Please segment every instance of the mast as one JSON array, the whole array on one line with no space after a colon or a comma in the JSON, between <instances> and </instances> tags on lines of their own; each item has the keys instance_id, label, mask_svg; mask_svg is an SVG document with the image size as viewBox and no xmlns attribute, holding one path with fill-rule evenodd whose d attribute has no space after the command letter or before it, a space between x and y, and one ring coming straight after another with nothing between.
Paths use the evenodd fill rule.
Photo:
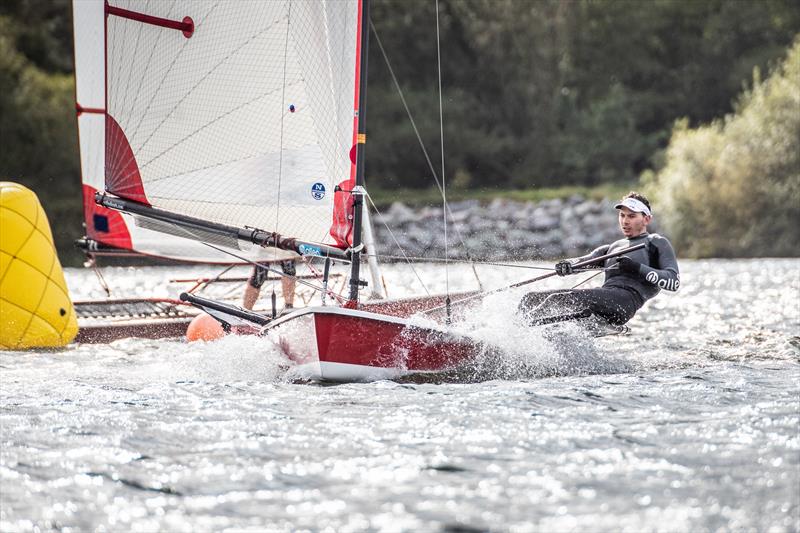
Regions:
<instances>
[{"instance_id":1,"label":"mast","mask_svg":"<svg viewBox=\"0 0 800 533\"><path fill-rule=\"evenodd\" d=\"M373 226L369 212L368 202L363 202L363 217L362 221L363 235L363 241L368 254L367 259L372 284L369 296L370 299L381 298L385 298L384 289L376 252Z\"/></svg>"},{"instance_id":2,"label":"mast","mask_svg":"<svg viewBox=\"0 0 800 533\"><path fill-rule=\"evenodd\" d=\"M366 107L367 85L367 66L369 35L369 0L358 0L361 1L359 23L360 34L359 55L359 81L357 146L356 153L356 172L355 187L352 193L354 198L353 209L352 257L349 302L350 306L356 306L358 302L358 295L360 287L363 283L360 279L360 250L362 246L362 227L364 184L365 145L366 139Z\"/></svg>"}]
</instances>

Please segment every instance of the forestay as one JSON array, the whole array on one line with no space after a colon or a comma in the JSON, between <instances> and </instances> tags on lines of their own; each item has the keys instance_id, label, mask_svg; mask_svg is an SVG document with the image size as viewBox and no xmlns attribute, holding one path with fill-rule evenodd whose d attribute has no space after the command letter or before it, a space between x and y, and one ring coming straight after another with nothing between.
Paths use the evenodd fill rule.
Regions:
<instances>
[{"instance_id":1,"label":"forestay","mask_svg":"<svg viewBox=\"0 0 800 533\"><path fill-rule=\"evenodd\" d=\"M347 247L351 221L343 212L344 201L335 209L334 186L351 189L356 169L350 155L356 142L357 118L359 3L355 1L224 2L195 0L145 2L111 0L105 9L105 79L106 87L105 142L105 189L112 194L181 215L238 227L255 227L304 240ZM85 106L98 104L99 96L93 91Z\"/></svg>"}]
</instances>

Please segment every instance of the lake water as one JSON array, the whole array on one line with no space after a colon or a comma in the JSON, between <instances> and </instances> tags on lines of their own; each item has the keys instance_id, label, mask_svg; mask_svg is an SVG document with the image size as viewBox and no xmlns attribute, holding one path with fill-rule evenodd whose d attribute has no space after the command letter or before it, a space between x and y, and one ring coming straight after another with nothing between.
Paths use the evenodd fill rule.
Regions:
<instances>
[{"instance_id":1,"label":"lake water","mask_svg":"<svg viewBox=\"0 0 800 533\"><path fill-rule=\"evenodd\" d=\"M0 352L0 529L4 531L528 531L799 531L800 519L800 260L682 261L683 288L676 294L662 293L630 321L631 333L555 350L538 332L515 326L511 317L523 290L491 297L458 327L500 348L460 383L380 382L338 385L300 384L289 381L290 364L268 338L232 337L209 343L127 339L104 345L71 346L59 352ZM180 290L166 280L199 275L197 268L106 269L114 295L174 295ZM385 273L391 297L420 292L415 275L397 266L388 266ZM482 280L488 289L538 274L517 268L479 267ZM76 299L103 295L91 271L70 269L66 276ZM453 264L448 279L452 290L475 287L470 268ZM418 267L431 292L441 292L447 281L431 264ZM550 279L537 288L564 287L578 279Z\"/></svg>"}]
</instances>

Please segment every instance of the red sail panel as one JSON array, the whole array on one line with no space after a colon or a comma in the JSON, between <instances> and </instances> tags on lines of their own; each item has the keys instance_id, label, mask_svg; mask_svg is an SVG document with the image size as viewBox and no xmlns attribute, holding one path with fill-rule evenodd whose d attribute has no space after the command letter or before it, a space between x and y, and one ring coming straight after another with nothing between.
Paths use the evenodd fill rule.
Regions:
<instances>
[{"instance_id":1,"label":"red sail panel","mask_svg":"<svg viewBox=\"0 0 800 533\"><path fill-rule=\"evenodd\" d=\"M149 205L144 189L138 166L133 151L123 130L110 114L106 114L106 131L105 178L106 190L120 197Z\"/></svg>"},{"instance_id":2,"label":"red sail panel","mask_svg":"<svg viewBox=\"0 0 800 533\"><path fill-rule=\"evenodd\" d=\"M83 199L84 217L86 225L86 236L90 239L106 245L128 250L133 248L131 236L121 213L98 205L95 200L96 189L84 183L83 188Z\"/></svg>"},{"instance_id":3,"label":"red sail panel","mask_svg":"<svg viewBox=\"0 0 800 533\"><path fill-rule=\"evenodd\" d=\"M342 248L346 248L352 245L353 219L352 221L354 200L352 193L350 192L354 186L354 181L347 180L340 183L338 191L334 193L333 223L329 234L334 238L336 245Z\"/></svg>"}]
</instances>

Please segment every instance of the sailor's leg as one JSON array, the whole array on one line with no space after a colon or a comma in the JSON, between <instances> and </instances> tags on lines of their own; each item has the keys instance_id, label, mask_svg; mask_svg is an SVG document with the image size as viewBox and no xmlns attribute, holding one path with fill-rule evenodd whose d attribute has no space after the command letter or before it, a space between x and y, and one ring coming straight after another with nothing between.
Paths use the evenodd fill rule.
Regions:
<instances>
[{"instance_id":1,"label":"sailor's leg","mask_svg":"<svg viewBox=\"0 0 800 533\"><path fill-rule=\"evenodd\" d=\"M638 309L643 305L643 301L632 292L621 288L597 288L583 290L583 299L592 313L604 319L614 325L622 325L629 321L635 314Z\"/></svg>"},{"instance_id":2,"label":"sailor's leg","mask_svg":"<svg viewBox=\"0 0 800 533\"><path fill-rule=\"evenodd\" d=\"M296 282L295 278L296 274L295 262L290 260L281 262L282 271L288 276L283 276L281 281L283 298L284 300L285 308L289 309L293 308L295 292Z\"/></svg>"},{"instance_id":3,"label":"sailor's leg","mask_svg":"<svg viewBox=\"0 0 800 533\"><path fill-rule=\"evenodd\" d=\"M583 290L556 290L528 293L521 300L518 309L527 319L532 320L565 314L572 314L584 311L588 308L588 303L582 293L587 292Z\"/></svg>"},{"instance_id":4,"label":"sailor's leg","mask_svg":"<svg viewBox=\"0 0 800 533\"><path fill-rule=\"evenodd\" d=\"M268 272L267 270L256 265L255 264L252 272L245 287L242 306L246 309L251 310L259 296L261 288L267 278Z\"/></svg>"}]
</instances>

